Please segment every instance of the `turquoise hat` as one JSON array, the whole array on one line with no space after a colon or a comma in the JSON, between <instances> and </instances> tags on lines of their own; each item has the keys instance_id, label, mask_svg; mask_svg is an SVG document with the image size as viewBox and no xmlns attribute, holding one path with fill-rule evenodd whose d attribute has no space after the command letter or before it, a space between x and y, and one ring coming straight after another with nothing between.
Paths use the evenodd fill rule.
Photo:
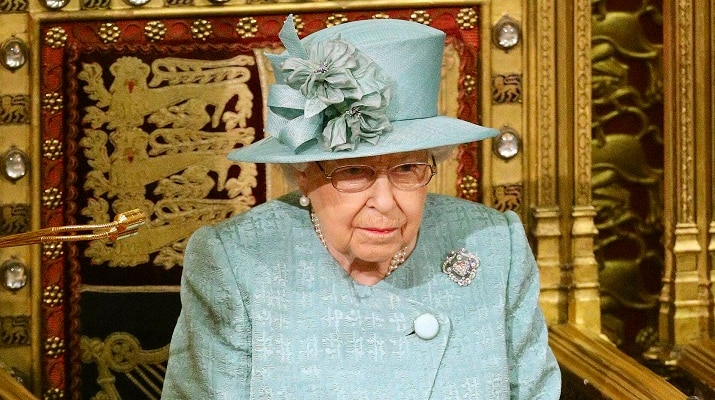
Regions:
<instances>
[{"instance_id":1,"label":"turquoise hat","mask_svg":"<svg viewBox=\"0 0 715 400\"><path fill-rule=\"evenodd\" d=\"M277 55L269 55L277 82L269 88L266 137L252 144L232 151L227 157L234 161L273 163L295 163L363 157L434 148L471 142L495 136L499 131L454 118L438 115L437 104L445 39L444 32L419 23L390 19L363 20L341 24L314 33L300 40L289 15L279 35L287 51Z\"/></svg>"}]
</instances>

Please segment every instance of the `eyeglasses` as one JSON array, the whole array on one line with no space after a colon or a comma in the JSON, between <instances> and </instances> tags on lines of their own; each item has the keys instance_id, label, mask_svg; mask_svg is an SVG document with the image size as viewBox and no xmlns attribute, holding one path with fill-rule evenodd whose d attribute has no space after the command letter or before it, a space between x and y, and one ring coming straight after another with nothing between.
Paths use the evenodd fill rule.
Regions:
<instances>
[{"instance_id":1,"label":"eyeglasses","mask_svg":"<svg viewBox=\"0 0 715 400\"><path fill-rule=\"evenodd\" d=\"M365 165L346 165L337 167L329 173L326 172L319 162L315 162L335 189L341 192L352 193L363 191L371 187L377 179L379 173L384 171L386 174L390 183L395 187L404 191L411 191L416 190L427 185L433 176L437 173L435 160L432 157L432 164L421 162L417 162L405 163L393 166L387 169L377 169L371 166Z\"/></svg>"}]
</instances>

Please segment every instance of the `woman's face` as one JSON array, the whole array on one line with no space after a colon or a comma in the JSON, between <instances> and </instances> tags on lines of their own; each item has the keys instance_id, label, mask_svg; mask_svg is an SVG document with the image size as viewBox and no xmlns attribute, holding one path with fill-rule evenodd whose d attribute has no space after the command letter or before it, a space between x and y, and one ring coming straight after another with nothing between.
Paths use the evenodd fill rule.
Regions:
<instances>
[{"instance_id":1,"label":"woman's face","mask_svg":"<svg viewBox=\"0 0 715 400\"><path fill-rule=\"evenodd\" d=\"M296 181L301 189L310 199L313 210L318 218L326 244L333 255L344 265L351 265L355 262L378 263L388 263L399 250L406 247L408 255L415 245L422 217L427 190L424 186L410 192L393 187L387 176L386 170L397 165L412 162L428 162L429 151L415 151L379 156L332 161L313 162L302 172L296 171ZM343 165L369 165L380 171L373 185L363 191L352 193L344 193L335 189L320 168L329 173Z\"/></svg>"}]
</instances>

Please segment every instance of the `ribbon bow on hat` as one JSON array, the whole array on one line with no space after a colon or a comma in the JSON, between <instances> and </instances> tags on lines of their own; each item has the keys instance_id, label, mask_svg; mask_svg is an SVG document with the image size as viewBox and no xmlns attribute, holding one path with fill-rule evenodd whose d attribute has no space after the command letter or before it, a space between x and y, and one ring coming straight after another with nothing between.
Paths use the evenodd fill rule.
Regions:
<instances>
[{"instance_id":1,"label":"ribbon bow on hat","mask_svg":"<svg viewBox=\"0 0 715 400\"><path fill-rule=\"evenodd\" d=\"M348 42L341 39L339 34L328 40L308 44L304 47L296 32L291 14L286 20L278 36L286 48L286 52L279 55L267 55L275 65L280 65L280 73L276 72L277 83L272 85L267 102L268 108L267 131L298 153L317 139L323 149L329 151L353 150L361 140L376 144L380 135L393 129L386 112L390 100L389 80L378 65Z\"/></svg>"}]
</instances>

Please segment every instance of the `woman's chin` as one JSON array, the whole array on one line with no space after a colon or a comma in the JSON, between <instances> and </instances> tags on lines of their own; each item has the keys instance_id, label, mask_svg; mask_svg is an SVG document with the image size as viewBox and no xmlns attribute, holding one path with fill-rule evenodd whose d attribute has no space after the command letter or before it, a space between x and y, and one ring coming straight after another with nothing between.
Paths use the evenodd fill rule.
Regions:
<instances>
[{"instance_id":1,"label":"woman's chin","mask_svg":"<svg viewBox=\"0 0 715 400\"><path fill-rule=\"evenodd\" d=\"M393 258L401 249L400 244L390 244L388 245L379 245L367 246L353 252L355 258L367 263L371 263L380 264L385 263L389 264Z\"/></svg>"}]
</instances>

